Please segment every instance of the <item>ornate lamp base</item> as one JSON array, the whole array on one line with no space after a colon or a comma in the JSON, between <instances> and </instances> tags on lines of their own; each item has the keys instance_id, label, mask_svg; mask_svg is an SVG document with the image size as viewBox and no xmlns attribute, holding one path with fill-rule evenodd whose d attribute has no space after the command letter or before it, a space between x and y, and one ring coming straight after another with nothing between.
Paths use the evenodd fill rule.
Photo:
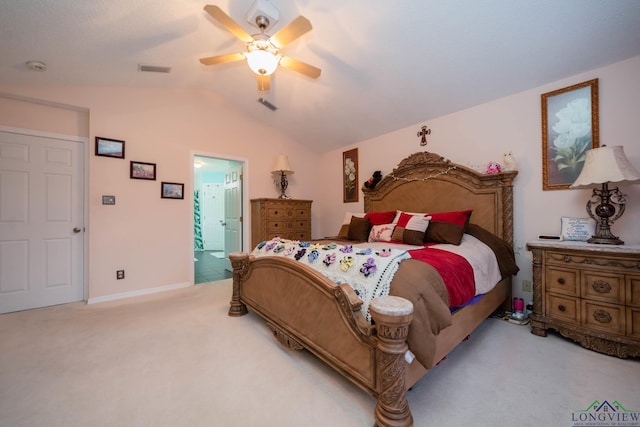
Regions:
<instances>
[{"instance_id":1,"label":"ornate lamp base","mask_svg":"<svg viewBox=\"0 0 640 427\"><path fill-rule=\"evenodd\" d=\"M609 190L608 183L604 182L601 190L596 188L593 191L592 198L588 201L586 206L589 216L597 222L597 234L593 236L586 242L596 244L622 245L624 242L616 236L612 234L610 228L612 223L621 217L625 210L626 196L617 189Z\"/></svg>"},{"instance_id":2,"label":"ornate lamp base","mask_svg":"<svg viewBox=\"0 0 640 427\"><path fill-rule=\"evenodd\" d=\"M288 186L288 182L287 177L285 171L281 171L280 183L279 184L280 189L281 193L279 197L281 199L291 199L291 197L286 194L286 190Z\"/></svg>"}]
</instances>

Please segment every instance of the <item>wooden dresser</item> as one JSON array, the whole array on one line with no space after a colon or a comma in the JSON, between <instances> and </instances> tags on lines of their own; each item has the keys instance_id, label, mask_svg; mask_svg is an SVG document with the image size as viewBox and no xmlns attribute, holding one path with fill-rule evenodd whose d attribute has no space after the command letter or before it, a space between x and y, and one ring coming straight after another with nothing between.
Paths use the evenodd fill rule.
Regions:
<instances>
[{"instance_id":1,"label":"wooden dresser","mask_svg":"<svg viewBox=\"0 0 640 427\"><path fill-rule=\"evenodd\" d=\"M582 242L558 242L536 241L526 244L533 255L533 288L534 308L530 316L533 335L547 336L547 329L554 329L564 336L573 339L584 347L603 353L620 357L640 357L640 245L599 245Z\"/></svg>"},{"instance_id":2,"label":"wooden dresser","mask_svg":"<svg viewBox=\"0 0 640 427\"><path fill-rule=\"evenodd\" d=\"M251 199L251 211L252 221L251 226L252 248L262 241L271 239L276 236L288 239L299 240L311 240L311 207L312 201L306 200L280 199L262 198L260 199Z\"/></svg>"}]
</instances>

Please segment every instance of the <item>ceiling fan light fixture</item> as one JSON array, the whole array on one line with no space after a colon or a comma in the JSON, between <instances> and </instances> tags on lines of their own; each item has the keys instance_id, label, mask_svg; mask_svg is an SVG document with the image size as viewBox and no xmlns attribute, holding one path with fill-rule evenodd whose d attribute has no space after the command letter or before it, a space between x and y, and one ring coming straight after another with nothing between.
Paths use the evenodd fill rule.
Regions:
<instances>
[{"instance_id":1,"label":"ceiling fan light fixture","mask_svg":"<svg viewBox=\"0 0 640 427\"><path fill-rule=\"evenodd\" d=\"M280 60L280 56L272 53L266 50L257 49L245 54L248 64L252 71L259 75L266 76L271 75L276 70Z\"/></svg>"}]
</instances>

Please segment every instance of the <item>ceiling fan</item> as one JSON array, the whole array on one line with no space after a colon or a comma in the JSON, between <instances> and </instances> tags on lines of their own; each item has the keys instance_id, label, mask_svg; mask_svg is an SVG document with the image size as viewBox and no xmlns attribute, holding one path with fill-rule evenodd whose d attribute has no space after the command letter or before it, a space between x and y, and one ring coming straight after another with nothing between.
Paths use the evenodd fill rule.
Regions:
<instances>
[{"instance_id":1,"label":"ceiling fan","mask_svg":"<svg viewBox=\"0 0 640 427\"><path fill-rule=\"evenodd\" d=\"M258 14L255 18L256 25L261 29L259 34L250 35L234 20L217 6L213 5L205 5L204 10L208 13L229 31L246 44L247 52L227 54L203 58L199 61L205 65L212 65L243 60L247 60L249 67L258 75L258 91L267 91L270 87L270 75L276 70L279 65L313 78L318 78L321 73L321 69L284 55L279 54L279 50L312 29L311 22L301 15L282 28L271 37L263 32L269 27L270 23L268 16Z\"/></svg>"}]
</instances>

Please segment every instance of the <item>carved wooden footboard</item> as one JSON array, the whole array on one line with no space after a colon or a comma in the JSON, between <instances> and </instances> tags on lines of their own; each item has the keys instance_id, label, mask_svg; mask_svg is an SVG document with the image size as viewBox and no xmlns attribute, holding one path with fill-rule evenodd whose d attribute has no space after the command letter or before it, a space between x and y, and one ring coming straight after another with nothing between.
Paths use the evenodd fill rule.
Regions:
<instances>
[{"instance_id":1,"label":"carved wooden footboard","mask_svg":"<svg viewBox=\"0 0 640 427\"><path fill-rule=\"evenodd\" d=\"M230 258L233 268L233 292L229 312L229 316L240 316L247 313L247 306L264 318L278 340L287 347L298 350L307 349L357 385L378 399L375 415L377 425L395 427L412 425L412 418L406 398L405 374L406 366L404 355L407 349L406 339L413 312L412 304L405 299L391 296L375 299L369 307L376 326L368 324L360 310L362 302L347 284L337 285L311 269L303 268L293 260L279 257L254 258L247 253L231 253Z\"/></svg>"}]
</instances>

